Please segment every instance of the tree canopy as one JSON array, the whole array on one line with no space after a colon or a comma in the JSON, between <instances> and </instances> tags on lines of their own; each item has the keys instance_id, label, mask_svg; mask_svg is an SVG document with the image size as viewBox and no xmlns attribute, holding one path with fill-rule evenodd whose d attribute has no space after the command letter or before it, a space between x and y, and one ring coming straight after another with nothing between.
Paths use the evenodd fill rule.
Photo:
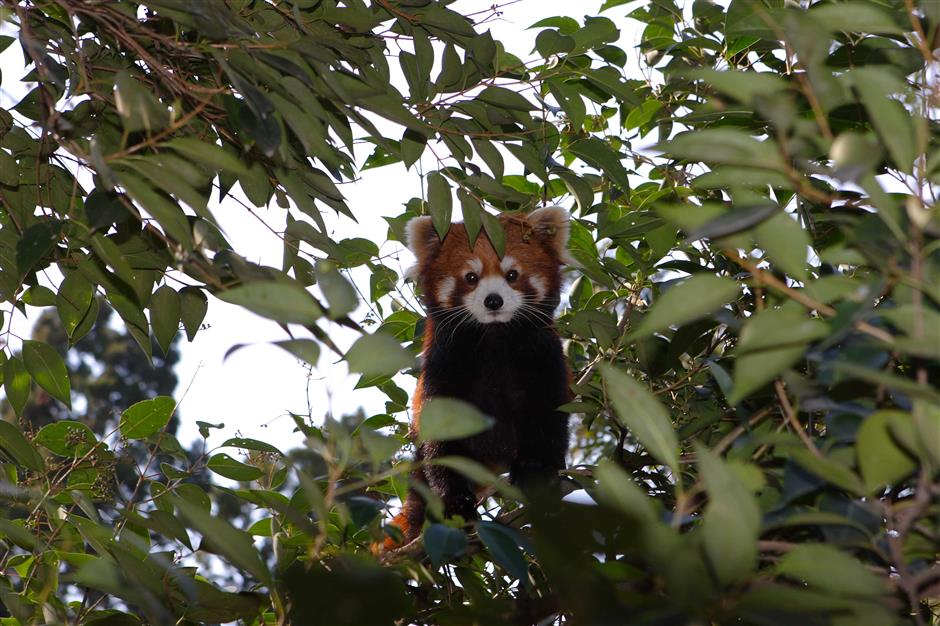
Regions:
<instances>
[{"instance_id":1,"label":"tree canopy","mask_svg":"<svg viewBox=\"0 0 940 626\"><path fill-rule=\"evenodd\" d=\"M4 322L33 306L54 308L71 346L94 329L103 297L148 359L197 332L215 298L284 324L282 348L313 366L327 350L388 397L384 413L323 420L319 415L294 416L308 445L292 452L255 439L213 440L213 424L198 424L211 452L193 459L167 431L177 403L165 394L112 409L121 416L114 432L97 433L58 421L37 432L0 420L0 553L2 624L710 624L938 624L940 587L940 248L939 4L932 0L606 1L583 20L551 16L536 22L535 57L493 38L485 24L500 6L464 16L447 0L3 1L0 51L14 45L23 51L22 79L4 66L0 87L22 80L31 90L14 108L0 111L0 298ZM425 317L405 294L412 288L380 257L378 240L330 237L331 222L377 218L347 204L342 191L362 170L401 162L426 190L387 221L388 239L401 242L408 218L429 213L440 237L458 217L501 249L499 213L555 203L571 209L570 253L578 262L558 323L574 375L576 437L566 483L587 494L562 503L527 501L503 479L461 457L438 461L490 487L480 521L434 520L416 543L381 555L373 550L413 467L406 438L409 398L400 381L413 374ZM73 395L65 362L48 340L14 341L4 323L0 359L5 397L21 416L33 386L68 407ZM217 214L264 207L283 215L281 267L252 263L249 241L228 240ZM107 455L133 444L170 461L141 464L134 497L122 501L105 488ZM329 338L336 324L362 334L348 349ZM223 498L254 509L247 523L226 514ZM354 316L362 297L375 307L372 327ZM628 22L641 34L634 50L620 40ZM361 290L349 277L354 268L371 276ZM207 472L228 480L208 487Z\"/></svg>"}]
</instances>

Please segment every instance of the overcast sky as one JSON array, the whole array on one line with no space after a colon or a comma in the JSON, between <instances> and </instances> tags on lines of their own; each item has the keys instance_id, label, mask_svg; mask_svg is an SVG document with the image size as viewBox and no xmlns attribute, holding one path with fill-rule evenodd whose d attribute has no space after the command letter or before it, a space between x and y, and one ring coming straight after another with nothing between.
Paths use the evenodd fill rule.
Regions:
<instances>
[{"instance_id":1,"label":"overcast sky","mask_svg":"<svg viewBox=\"0 0 940 626\"><path fill-rule=\"evenodd\" d=\"M385 396L376 390L353 390L357 377L347 375L346 366L324 348L318 367L311 372L287 353L264 342L287 338L279 325L212 298L203 329L191 344L181 340L182 359L176 370L180 382L175 395L180 404L182 423L178 436L185 445L198 436L195 420L226 424L224 430L212 433L210 445L235 434L262 439L286 449L302 443L302 437L295 432L289 413L311 414L318 419L330 411L337 416L363 408L367 415L383 412ZM385 263L400 273L414 259L395 242L385 242L386 226L382 216L400 215L405 201L421 194L421 181L416 166L407 172L401 163L362 172L361 181L340 186L360 224L343 217L326 220L335 239L360 236L380 243L382 254L398 253L398 259L386 258ZM283 243L272 231L284 230L285 211L277 207L256 210L254 216L230 201L212 209L236 250L252 261L280 268ZM566 15L579 19L597 13L601 0L518 0L501 9L503 15L485 24L510 52L529 59L536 31L525 30L543 17ZM25 93L14 79L24 74L19 47L14 45L0 56L3 83L0 87L0 107L9 108ZM635 2L603 13L617 23L623 34L620 44L631 55L630 67L639 68L633 47L637 40L636 23L623 19ZM458 0L451 7L464 14L490 9L493 0ZM330 333L341 347L347 348L358 334L331 326ZM28 336L35 314L28 320L17 314L12 330L19 336ZM258 343L237 351L223 362L226 351L235 343ZM360 145L355 156L360 165L371 151L369 146ZM368 271L353 275L368 295ZM410 377L400 376L398 383L410 391L414 383ZM363 304L351 317L361 320L369 310ZM436 169L434 160L424 159L425 169Z\"/></svg>"}]
</instances>

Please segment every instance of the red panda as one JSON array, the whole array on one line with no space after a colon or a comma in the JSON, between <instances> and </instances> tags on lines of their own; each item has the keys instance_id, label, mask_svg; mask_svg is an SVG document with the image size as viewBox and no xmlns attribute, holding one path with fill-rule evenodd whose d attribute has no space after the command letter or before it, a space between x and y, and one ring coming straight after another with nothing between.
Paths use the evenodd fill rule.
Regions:
<instances>
[{"instance_id":1,"label":"red panda","mask_svg":"<svg viewBox=\"0 0 940 626\"><path fill-rule=\"evenodd\" d=\"M564 468L568 442L568 414L557 409L571 399L569 367L553 324L554 309L559 305L562 267L571 262L567 249L570 216L561 207L546 207L521 215L504 215L499 218L506 235L505 253L501 259L484 233L480 233L471 249L464 224L454 223L442 242L427 216L413 218L406 226L407 245L418 261L408 274L416 281L427 315L423 347L423 363L412 405L411 439L416 440L423 401L438 395L467 401L496 420L491 430L461 440L425 442L416 451L417 462L450 455L466 456L497 471L509 471L510 481L523 489L548 487L558 482L558 471ZM476 518L477 487L466 478L445 467L426 464L414 472L412 479L423 484L442 499L445 517L459 515L468 521ZM391 523L402 531L406 544L420 534L425 515L425 501L417 490L410 490L401 512ZM399 545L392 539L385 540L386 550Z\"/></svg>"}]
</instances>

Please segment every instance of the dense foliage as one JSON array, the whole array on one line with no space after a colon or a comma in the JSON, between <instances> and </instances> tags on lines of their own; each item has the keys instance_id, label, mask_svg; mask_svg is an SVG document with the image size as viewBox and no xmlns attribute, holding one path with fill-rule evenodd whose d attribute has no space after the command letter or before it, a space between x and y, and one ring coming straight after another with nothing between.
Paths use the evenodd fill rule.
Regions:
<instances>
[{"instance_id":1,"label":"dense foliage","mask_svg":"<svg viewBox=\"0 0 940 626\"><path fill-rule=\"evenodd\" d=\"M177 333L197 334L212 295L282 323L291 330L278 345L313 365L323 347L388 396L385 414L323 422L317 414L295 418L309 445L292 453L255 439L213 440L211 424L199 424L213 454L190 458L166 429L176 402L162 395L123 407L116 431L97 435L77 422L56 421L35 432L1 420L0 600L9 614L1 624L548 624L938 624L940 520L940 138L937 46L940 5L932 0L626 2L606 0L596 16L539 20L535 60L524 62L484 30L493 10L462 17L444 0L230 0L226 2L3 0L0 17L17 37L0 37L0 47L21 46L31 92L10 111L0 110L0 294L7 319L28 307L54 307L72 345L93 329L103 296L145 354L168 350ZM458 205L462 219L500 246L497 213L559 202L572 210L570 251L579 263L558 323L574 373L576 439L568 485L588 493L569 502L525 502L511 485L461 458L440 461L492 487L477 523L430 523L419 542L379 556L372 550L409 475L408 395L398 383L411 373L424 325L399 277L368 239L331 240L328 225L336 220L374 220L349 208L338 185L355 180L358 169L399 162L426 177L426 192L388 221L388 238L401 241L406 219L428 212L443 236ZM1 362L6 399L21 415L33 385L67 406L72 395L64 361L47 341L12 342L6 325ZM251 242L228 241L216 220L223 199L227 212L265 207L285 215L283 266L267 268L248 261ZM107 473L113 453L135 444L168 461L141 464L136 497L123 498ZM366 269L377 328L363 330L349 269ZM250 525L235 521L217 504L224 495L254 508ZM643 79L634 78L636 58L618 29L639 24ZM422 420L422 427L444 434L463 416L459 409ZM336 324L363 332L349 349L329 339ZM353 147L365 138L375 149L363 164ZM206 488L207 471L236 482ZM4 67L2 87L19 81Z\"/></svg>"}]
</instances>

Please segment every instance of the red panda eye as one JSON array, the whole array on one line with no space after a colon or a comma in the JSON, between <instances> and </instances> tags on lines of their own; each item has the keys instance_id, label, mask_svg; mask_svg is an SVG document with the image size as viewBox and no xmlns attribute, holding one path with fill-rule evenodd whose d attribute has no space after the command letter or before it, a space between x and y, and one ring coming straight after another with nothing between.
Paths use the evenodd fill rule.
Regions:
<instances>
[{"instance_id":1,"label":"red panda eye","mask_svg":"<svg viewBox=\"0 0 940 626\"><path fill-rule=\"evenodd\" d=\"M465 276L465 280L470 284L475 284L478 282L479 278L477 274L473 272L468 272Z\"/></svg>"},{"instance_id":2,"label":"red panda eye","mask_svg":"<svg viewBox=\"0 0 940 626\"><path fill-rule=\"evenodd\" d=\"M511 270L506 273L506 278L507 282L513 282L518 279L519 275L518 271L516 270Z\"/></svg>"}]
</instances>

